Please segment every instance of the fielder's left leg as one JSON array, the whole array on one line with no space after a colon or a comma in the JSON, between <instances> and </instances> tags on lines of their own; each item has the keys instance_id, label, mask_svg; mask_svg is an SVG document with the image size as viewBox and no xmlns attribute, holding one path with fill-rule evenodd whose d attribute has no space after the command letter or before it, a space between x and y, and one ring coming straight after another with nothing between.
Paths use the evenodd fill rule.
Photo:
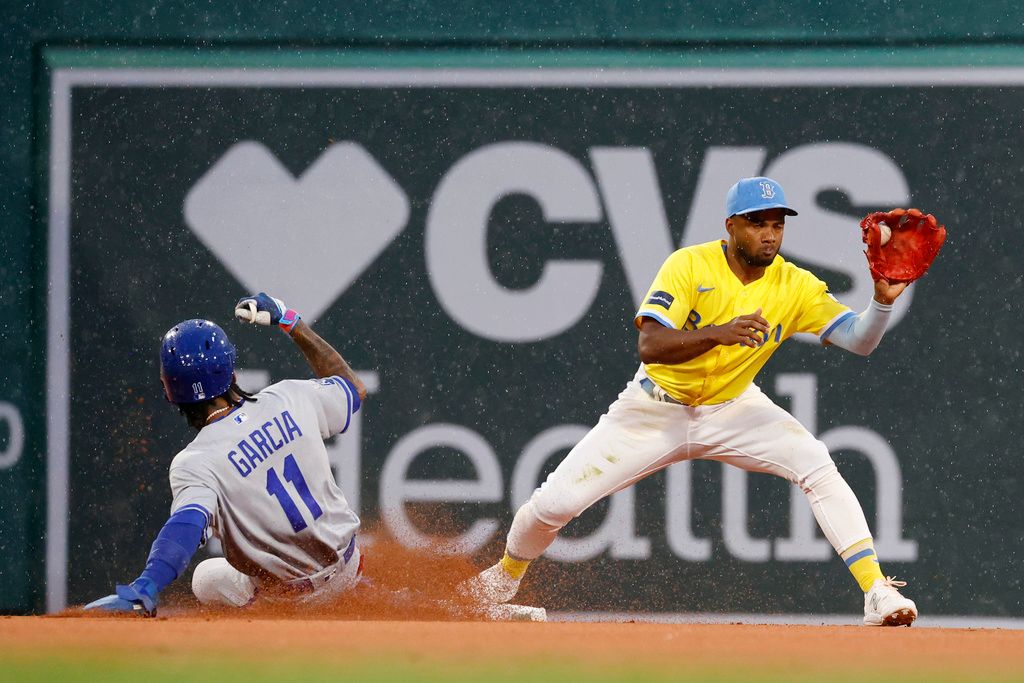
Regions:
<instances>
[{"instance_id":1,"label":"fielder's left leg","mask_svg":"<svg viewBox=\"0 0 1024 683\"><path fill-rule=\"evenodd\" d=\"M769 473L783 478L800 487L808 499L818 524L865 594L865 625L909 625L918 617L915 603L898 592L897 588L906 584L883 576L874 548L872 536L856 495L838 471L824 443L818 440L787 412L775 404L753 385L737 398L724 404L694 427L690 438L703 445L696 457L717 460L749 471Z\"/></svg>"}]
</instances>

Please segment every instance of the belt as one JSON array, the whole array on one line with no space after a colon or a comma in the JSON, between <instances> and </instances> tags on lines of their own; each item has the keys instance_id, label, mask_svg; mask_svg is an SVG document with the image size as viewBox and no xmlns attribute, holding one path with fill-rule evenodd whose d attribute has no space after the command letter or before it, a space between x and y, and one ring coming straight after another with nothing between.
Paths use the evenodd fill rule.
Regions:
<instances>
[{"instance_id":1,"label":"belt","mask_svg":"<svg viewBox=\"0 0 1024 683\"><path fill-rule=\"evenodd\" d=\"M640 387L652 398L659 401L679 405L686 405L671 396L662 388L647 377L644 377L639 380Z\"/></svg>"},{"instance_id":2,"label":"belt","mask_svg":"<svg viewBox=\"0 0 1024 683\"><path fill-rule=\"evenodd\" d=\"M331 580L340 568L350 562L354 554L356 546L356 538L355 533L337 561L331 565L313 574L303 578L286 582L282 585L288 592L309 593L317 591Z\"/></svg>"}]
</instances>

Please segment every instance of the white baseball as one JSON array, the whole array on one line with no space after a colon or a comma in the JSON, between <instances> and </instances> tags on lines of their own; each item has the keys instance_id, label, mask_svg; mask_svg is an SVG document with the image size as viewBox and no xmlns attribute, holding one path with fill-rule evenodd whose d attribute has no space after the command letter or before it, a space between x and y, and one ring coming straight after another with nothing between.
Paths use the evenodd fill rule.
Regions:
<instances>
[{"instance_id":1,"label":"white baseball","mask_svg":"<svg viewBox=\"0 0 1024 683\"><path fill-rule=\"evenodd\" d=\"M888 243L891 237L891 229L887 224L883 223L879 223L880 235L880 246L884 246Z\"/></svg>"}]
</instances>

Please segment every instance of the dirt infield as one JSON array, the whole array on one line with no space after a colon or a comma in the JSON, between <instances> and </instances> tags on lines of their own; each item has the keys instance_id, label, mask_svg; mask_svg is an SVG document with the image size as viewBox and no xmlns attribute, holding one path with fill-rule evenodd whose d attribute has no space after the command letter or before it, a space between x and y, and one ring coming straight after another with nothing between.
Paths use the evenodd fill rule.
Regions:
<instances>
[{"instance_id":1,"label":"dirt infield","mask_svg":"<svg viewBox=\"0 0 1024 683\"><path fill-rule=\"evenodd\" d=\"M1024 631L987 629L874 629L866 627L723 624L588 623L495 623L482 620L478 607L459 595L455 584L477 570L465 558L437 556L380 542L373 555L388 560L369 564L365 583L332 605L268 597L243 610L203 610L188 593L169 594L156 619L94 614L73 609L56 616L0 618L0 681L147 681L213 680L222 683L294 680L312 681L442 681L535 682L585 680L589 683L677 680L740 681L858 681L883 674L900 681L1024 681Z\"/></svg>"},{"instance_id":2,"label":"dirt infield","mask_svg":"<svg viewBox=\"0 0 1024 683\"><path fill-rule=\"evenodd\" d=\"M453 665L502 670L554 664L581 672L638 669L651 672L742 674L737 681L759 672L826 680L851 680L859 673L908 680L1024 680L1024 631L945 629L873 629L865 627L619 623L506 623L411 621L361 621L255 618L238 614L141 619L113 617L11 617L0 619L0 661L45 662L54 657L159 662L162 657L185 657L200 663L239 655L255 667L288 660L395 668L439 672Z\"/></svg>"}]
</instances>

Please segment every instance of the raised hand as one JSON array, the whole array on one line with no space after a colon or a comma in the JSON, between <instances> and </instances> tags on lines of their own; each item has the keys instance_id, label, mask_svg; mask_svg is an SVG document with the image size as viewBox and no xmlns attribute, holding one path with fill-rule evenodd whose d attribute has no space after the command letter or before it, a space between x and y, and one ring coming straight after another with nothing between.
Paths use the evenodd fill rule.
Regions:
<instances>
[{"instance_id":1,"label":"raised hand","mask_svg":"<svg viewBox=\"0 0 1024 683\"><path fill-rule=\"evenodd\" d=\"M241 298L235 305L235 315L237 319L243 322L268 326L277 325L286 332L290 334L300 319L298 312L288 308L282 300L274 298L261 291L260 293Z\"/></svg>"}]
</instances>

